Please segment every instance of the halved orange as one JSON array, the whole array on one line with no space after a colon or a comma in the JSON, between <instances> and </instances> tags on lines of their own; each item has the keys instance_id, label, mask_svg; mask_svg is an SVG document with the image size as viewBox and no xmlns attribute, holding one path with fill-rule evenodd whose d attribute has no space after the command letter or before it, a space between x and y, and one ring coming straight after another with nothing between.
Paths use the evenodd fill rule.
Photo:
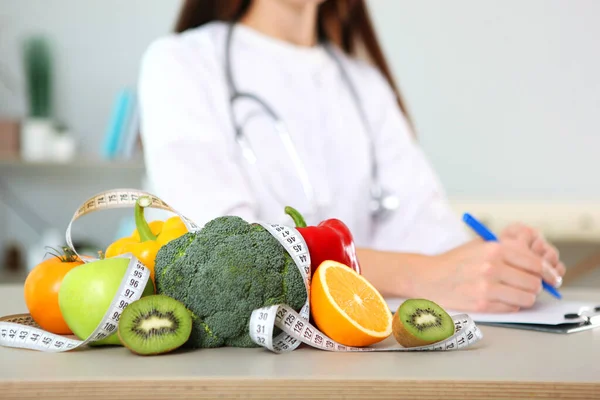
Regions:
<instances>
[{"instance_id":1,"label":"halved orange","mask_svg":"<svg viewBox=\"0 0 600 400\"><path fill-rule=\"evenodd\" d=\"M331 260L323 262L319 265L312 279L311 288L311 313L317 328L330 338L339 343L347 346L362 347L368 346L384 340L392 334L392 328L393 316L387 304L381 295L372 285L369 281L346 265Z\"/></svg>"}]
</instances>

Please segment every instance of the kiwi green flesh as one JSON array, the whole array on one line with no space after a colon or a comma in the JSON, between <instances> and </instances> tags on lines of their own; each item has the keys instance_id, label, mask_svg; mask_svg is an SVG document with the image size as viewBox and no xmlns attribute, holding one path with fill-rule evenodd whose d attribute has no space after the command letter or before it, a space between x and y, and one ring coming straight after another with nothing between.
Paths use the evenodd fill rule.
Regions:
<instances>
[{"instance_id":1,"label":"kiwi green flesh","mask_svg":"<svg viewBox=\"0 0 600 400\"><path fill-rule=\"evenodd\" d=\"M398 310L399 317L405 329L414 337L423 341L433 343L447 338L454 334L455 327L454 322L447 312L434 302L424 299L409 299L402 303Z\"/></svg>"},{"instance_id":2,"label":"kiwi green flesh","mask_svg":"<svg viewBox=\"0 0 600 400\"><path fill-rule=\"evenodd\" d=\"M191 315L185 306L173 298L163 295L152 295L140 299L130 304L124 309L119 322L118 334L123 345L136 354L145 355L162 354L176 349L184 344L188 340L191 333L192 325Z\"/></svg>"}]
</instances>

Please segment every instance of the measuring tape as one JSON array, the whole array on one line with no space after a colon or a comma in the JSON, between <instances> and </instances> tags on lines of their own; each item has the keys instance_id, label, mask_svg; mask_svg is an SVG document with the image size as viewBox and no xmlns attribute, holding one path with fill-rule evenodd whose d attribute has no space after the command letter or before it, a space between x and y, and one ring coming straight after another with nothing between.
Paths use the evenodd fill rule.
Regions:
<instances>
[{"instance_id":1,"label":"measuring tape","mask_svg":"<svg viewBox=\"0 0 600 400\"><path fill-rule=\"evenodd\" d=\"M454 316L455 332L451 337L435 344L412 348L394 347L353 347L345 346L329 338L310 323L310 295L311 271L309 250L304 239L295 228L282 225L259 222L259 224L275 237L291 256L299 270L305 285L307 296L305 303L298 312L284 304L255 309L249 317L249 335L256 344L276 353L285 353L295 350L303 343L321 350L341 352L438 351L455 350L470 346L482 339L482 333L469 316L465 314ZM117 256L131 259L119 288L106 313L92 334L86 340L79 340L45 331L37 327L29 315L14 316L12 322L9 315L5 321L0 320L0 345L49 352L71 351L83 346L103 339L116 332L122 311L129 304L139 299L150 279L150 270L131 254ZM71 250L78 255L71 239L72 224L84 215L100 210L135 206L139 197L148 196L151 200L150 208L157 208L173 212L180 217L190 232L200 231L200 227L152 194L134 189L114 189L97 194L82 204L74 214L66 230L66 241ZM98 258L79 256L85 262L92 262ZM281 329L281 333L273 338L276 327ZM25 319L25 323L13 322Z\"/></svg>"},{"instance_id":2,"label":"measuring tape","mask_svg":"<svg viewBox=\"0 0 600 400\"><path fill-rule=\"evenodd\" d=\"M0 345L8 347L15 347L48 352L58 352L69 351L103 339L116 333L123 308L139 299L150 279L150 270L137 259L133 254L127 253L116 257L130 259L129 264L119 287L107 311L92 334L86 340L80 340L48 332L38 328L30 315L8 316L6 321L0 320ZM113 189L95 195L86 201L76 210L69 223L66 232L66 241L71 250L85 263L95 261L100 258L79 255L73 245L71 237L72 226L75 221L87 214L105 209L133 207L140 196L148 196L151 200L151 207L171 211L180 217L189 231L196 231L200 229L196 224L177 212L159 198L149 193L134 189ZM10 322L11 320L21 320L25 323Z\"/></svg>"},{"instance_id":3,"label":"measuring tape","mask_svg":"<svg viewBox=\"0 0 600 400\"><path fill-rule=\"evenodd\" d=\"M139 197L146 196L151 200L150 208L162 209L177 214L190 232L198 231L200 228L193 222L175 210L162 200L150 193L134 189L113 189L95 195L84 203L77 209L67 227L66 232L66 244L79 256L73 245L71 237L72 226L75 221L87 214L105 209L126 208L134 207ZM96 260L96 258L85 257L90 260ZM88 261L80 256L83 261Z\"/></svg>"},{"instance_id":4,"label":"measuring tape","mask_svg":"<svg viewBox=\"0 0 600 400\"><path fill-rule=\"evenodd\" d=\"M296 229L278 224L259 223L277 239L293 258L304 280L307 292L307 300L299 313L285 304L266 307L254 310L251 315L249 326L249 334L254 342L276 353L284 353L294 350L302 343L322 350L338 352L379 352L402 351L447 351L461 349L472 345L482 339L483 335L472 319L466 314L457 315L452 317L455 327L455 333L450 337L442 341L430 345L408 348L398 346L388 347L356 347L346 346L333 340L319 330L309 322L310 272L310 257L307 246L303 238ZM280 328L283 332L273 339L273 332L275 327Z\"/></svg>"},{"instance_id":5,"label":"measuring tape","mask_svg":"<svg viewBox=\"0 0 600 400\"><path fill-rule=\"evenodd\" d=\"M90 343L104 339L117 331L118 324L122 311L127 305L140 298L150 276L150 271L134 255L127 254L119 257L130 258L129 264L119 288L109 308L96 328L88 338L82 341L51 333L38 328L13 322L6 322L0 321L0 345L11 347L16 347L49 352L60 352L72 350Z\"/></svg>"}]
</instances>

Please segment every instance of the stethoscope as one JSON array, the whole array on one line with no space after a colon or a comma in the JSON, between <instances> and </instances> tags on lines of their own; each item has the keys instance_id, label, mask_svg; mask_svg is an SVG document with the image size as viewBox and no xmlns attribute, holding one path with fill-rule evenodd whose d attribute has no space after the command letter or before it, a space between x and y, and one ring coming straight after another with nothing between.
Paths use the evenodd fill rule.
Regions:
<instances>
[{"instance_id":1,"label":"stethoscope","mask_svg":"<svg viewBox=\"0 0 600 400\"><path fill-rule=\"evenodd\" d=\"M293 144L287 128L281 119L267 103L254 94L250 93L240 92L235 85L231 69L231 42L235 23L230 23L227 33L225 48L225 72L230 94L230 114L235 133L235 139L241 149L242 156L251 166L255 166L257 162L257 157L245 136L242 127L237 124L234 112L234 102L244 98L257 102L273 120L275 129L286 150L293 165L310 209L302 211L306 215L316 215L317 207L314 188L310 181L305 167ZM341 62L329 46L325 46L326 51L335 61L356 105L365 129L370 133L369 139L371 158L371 177L370 202L369 207L371 215L374 219L380 220L388 218L399 206L399 199L394 193L382 187L379 181L378 169L375 157L374 145L368 122L361 105L358 94ZM278 197L269 185L266 185L274 197ZM280 199L281 204L287 204Z\"/></svg>"}]
</instances>

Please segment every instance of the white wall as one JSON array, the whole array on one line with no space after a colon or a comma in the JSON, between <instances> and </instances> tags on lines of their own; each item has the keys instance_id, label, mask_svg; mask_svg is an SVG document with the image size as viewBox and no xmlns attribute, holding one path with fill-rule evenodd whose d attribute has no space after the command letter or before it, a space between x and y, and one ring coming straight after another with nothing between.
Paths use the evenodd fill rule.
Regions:
<instances>
[{"instance_id":1,"label":"white wall","mask_svg":"<svg viewBox=\"0 0 600 400\"><path fill-rule=\"evenodd\" d=\"M473 199L596 200L600 197L600 187L596 174L600 138L598 112L600 108L600 54L598 50L600 1L594 0L452 0L371 0L372 11L385 49L417 123L420 139L452 197ZM53 41L57 59L56 100L57 115L71 126L79 136L83 151L98 154L115 94L123 86L135 86L140 55L152 39L171 30L180 1L111 0L0 0L0 63L9 69L21 85L18 42L28 33L45 32ZM53 181L52 196L40 186L49 179L34 169L15 171L0 168L0 173L23 200L34 206L62 231L75 208L87 195L108 187L137 184L139 175L106 172L101 179L92 174ZM15 231L23 238L32 237L20 220L9 212L0 210L0 240ZM0 89L0 114L22 114L24 105ZM105 239L111 230L106 225L97 227Z\"/></svg>"},{"instance_id":2,"label":"white wall","mask_svg":"<svg viewBox=\"0 0 600 400\"><path fill-rule=\"evenodd\" d=\"M418 125L421 140L449 191L455 197L524 199L544 201L599 200L598 153L600 146L600 56L598 39L600 35L600 1L594 0L452 0L387 0L371 0L371 6L386 50Z\"/></svg>"},{"instance_id":3,"label":"white wall","mask_svg":"<svg viewBox=\"0 0 600 400\"><path fill-rule=\"evenodd\" d=\"M598 111L600 107L600 54L598 50L600 2L593 0L485 0L371 0L370 4L386 51L417 123L421 141L452 196L476 197L596 199L600 197L600 185L596 184L596 157L600 142ZM81 135L83 148L96 153L106 126L115 92L121 87L135 85L139 58L150 40L170 30L180 1L108 0L0 0L0 60L18 75L18 42L25 32L40 31L48 33L55 43L57 59L56 107L59 115ZM1 96L0 112L19 112L12 98Z\"/></svg>"}]
</instances>

